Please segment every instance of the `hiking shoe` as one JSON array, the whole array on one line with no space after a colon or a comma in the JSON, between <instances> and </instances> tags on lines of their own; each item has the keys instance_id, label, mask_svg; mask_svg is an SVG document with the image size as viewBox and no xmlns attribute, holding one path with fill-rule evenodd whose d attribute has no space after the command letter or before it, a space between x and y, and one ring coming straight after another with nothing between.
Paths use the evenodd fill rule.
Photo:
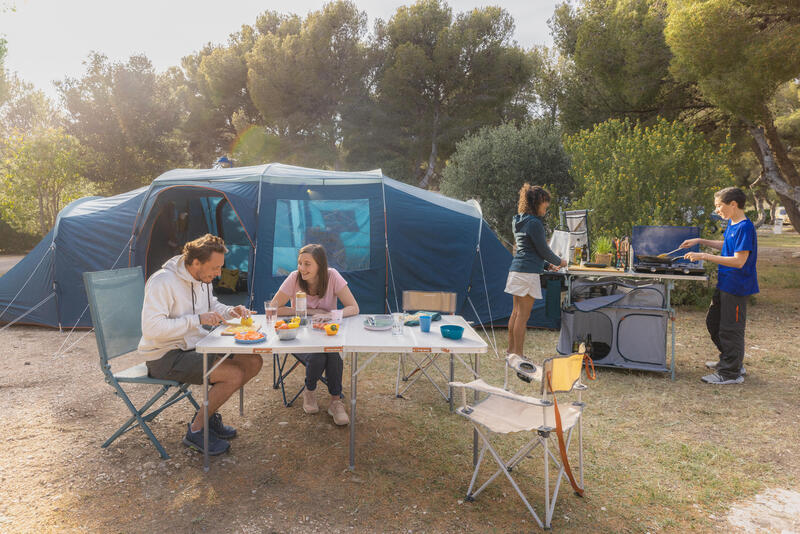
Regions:
<instances>
[{"instance_id":1,"label":"hiking shoe","mask_svg":"<svg viewBox=\"0 0 800 534\"><path fill-rule=\"evenodd\" d=\"M717 369L718 361L705 361L705 366L710 369L715 370ZM741 376L745 376L747 374L746 370L743 365L740 370L740 374Z\"/></svg>"},{"instance_id":2,"label":"hiking shoe","mask_svg":"<svg viewBox=\"0 0 800 534\"><path fill-rule=\"evenodd\" d=\"M221 416L218 412L212 415L209 419L209 430L219 438L225 440L231 439L237 436L237 432L234 427L223 424Z\"/></svg>"},{"instance_id":3,"label":"hiking shoe","mask_svg":"<svg viewBox=\"0 0 800 534\"><path fill-rule=\"evenodd\" d=\"M191 431L191 423L189 423L186 435L183 439L183 444L192 449L202 453L204 452L203 443L203 429L195 432ZM214 432L209 431L209 455L213 456L221 454L225 452L229 449L230 445L228 441L218 438Z\"/></svg>"},{"instance_id":4,"label":"hiking shoe","mask_svg":"<svg viewBox=\"0 0 800 534\"><path fill-rule=\"evenodd\" d=\"M726 379L721 376L716 372L702 377L701 380L706 383L720 385L739 384L743 383L744 379L742 376L740 376L734 379Z\"/></svg>"},{"instance_id":5,"label":"hiking shoe","mask_svg":"<svg viewBox=\"0 0 800 534\"><path fill-rule=\"evenodd\" d=\"M349 424L349 419L348 415L345 410L344 404L341 399L333 399L330 404L328 410L328 414L332 416L335 424L341 426Z\"/></svg>"},{"instance_id":6,"label":"hiking shoe","mask_svg":"<svg viewBox=\"0 0 800 534\"><path fill-rule=\"evenodd\" d=\"M314 414L319 412L319 408L316 397L315 391L310 391L306 388L303 392L303 409L305 413L310 414Z\"/></svg>"}]
</instances>

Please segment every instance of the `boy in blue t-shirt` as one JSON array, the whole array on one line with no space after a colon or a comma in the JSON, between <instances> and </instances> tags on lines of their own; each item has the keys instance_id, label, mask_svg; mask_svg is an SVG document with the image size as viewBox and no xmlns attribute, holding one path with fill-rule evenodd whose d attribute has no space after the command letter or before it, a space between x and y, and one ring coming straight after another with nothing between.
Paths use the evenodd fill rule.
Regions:
<instances>
[{"instance_id":1,"label":"boy in blue t-shirt","mask_svg":"<svg viewBox=\"0 0 800 534\"><path fill-rule=\"evenodd\" d=\"M757 239L754 224L745 216L744 209L746 199L745 192L735 187L729 187L717 192L714 197L716 212L728 222L722 242L696 238L683 241L681 248L689 247L697 244L722 251L720 255L697 252L686 253L686 259L691 261L706 260L719 264L717 285L706 318L707 329L720 354L718 362L706 362L707 367L714 369L714 373L702 377L702 381L711 384L738 384L743 382L744 335L745 331L747 302L749 296L759 292L756 270L757 256Z\"/></svg>"}]
</instances>

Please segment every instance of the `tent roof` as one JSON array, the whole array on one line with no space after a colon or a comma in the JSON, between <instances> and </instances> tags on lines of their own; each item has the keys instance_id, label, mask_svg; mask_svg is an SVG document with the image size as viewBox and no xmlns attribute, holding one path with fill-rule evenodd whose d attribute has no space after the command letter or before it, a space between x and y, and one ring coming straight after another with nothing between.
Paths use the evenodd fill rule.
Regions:
<instances>
[{"instance_id":1,"label":"tent roof","mask_svg":"<svg viewBox=\"0 0 800 534\"><path fill-rule=\"evenodd\" d=\"M267 183L295 185L299 183L311 185L362 185L372 183L382 183L400 191L442 207L472 217L481 218L480 209L475 202L465 202L394 180L383 175L381 169L366 171L339 171L314 169L276 163L255 166L227 168L199 169L177 169L166 172L154 180L152 187L157 188L194 182L255 182L262 181Z\"/></svg>"},{"instance_id":2,"label":"tent roof","mask_svg":"<svg viewBox=\"0 0 800 534\"><path fill-rule=\"evenodd\" d=\"M262 181L278 183L296 183L300 181L307 183L323 183L331 181L356 184L371 182L379 182L383 177L381 170L346 172L305 168L277 163L254 166L227 168L197 169L177 169L169 171L156 178L154 184L160 185L180 183L184 181Z\"/></svg>"}]
</instances>

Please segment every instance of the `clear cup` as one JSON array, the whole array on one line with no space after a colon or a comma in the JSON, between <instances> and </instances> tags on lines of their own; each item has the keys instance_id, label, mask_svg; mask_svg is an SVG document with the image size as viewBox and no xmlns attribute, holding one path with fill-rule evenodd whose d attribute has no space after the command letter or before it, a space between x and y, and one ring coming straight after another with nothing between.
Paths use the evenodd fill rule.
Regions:
<instances>
[{"instance_id":1,"label":"clear cup","mask_svg":"<svg viewBox=\"0 0 800 534\"><path fill-rule=\"evenodd\" d=\"M267 327L274 327L277 320L277 308L270 305L271 301L265 301L264 305L265 313L265 322Z\"/></svg>"},{"instance_id":2,"label":"clear cup","mask_svg":"<svg viewBox=\"0 0 800 534\"><path fill-rule=\"evenodd\" d=\"M403 335L404 317L405 314L401 312L396 312L391 314L392 316L392 334L398 336Z\"/></svg>"},{"instance_id":3,"label":"clear cup","mask_svg":"<svg viewBox=\"0 0 800 534\"><path fill-rule=\"evenodd\" d=\"M343 315L343 310L339 309L335 309L330 311L332 322L336 323L340 323L342 321Z\"/></svg>"}]
</instances>

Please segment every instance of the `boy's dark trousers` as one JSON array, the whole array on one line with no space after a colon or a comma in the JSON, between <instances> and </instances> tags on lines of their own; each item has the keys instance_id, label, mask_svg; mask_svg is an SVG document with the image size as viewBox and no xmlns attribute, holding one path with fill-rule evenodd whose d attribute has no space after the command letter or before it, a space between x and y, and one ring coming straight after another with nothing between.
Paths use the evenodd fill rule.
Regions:
<instances>
[{"instance_id":1,"label":"boy's dark trousers","mask_svg":"<svg viewBox=\"0 0 800 534\"><path fill-rule=\"evenodd\" d=\"M744 351L744 338L748 295L739 296L715 289L706 318L706 325L712 340L720 353L720 361L717 366L717 373L725 379L733 379L738 378L743 365Z\"/></svg>"}]
</instances>

